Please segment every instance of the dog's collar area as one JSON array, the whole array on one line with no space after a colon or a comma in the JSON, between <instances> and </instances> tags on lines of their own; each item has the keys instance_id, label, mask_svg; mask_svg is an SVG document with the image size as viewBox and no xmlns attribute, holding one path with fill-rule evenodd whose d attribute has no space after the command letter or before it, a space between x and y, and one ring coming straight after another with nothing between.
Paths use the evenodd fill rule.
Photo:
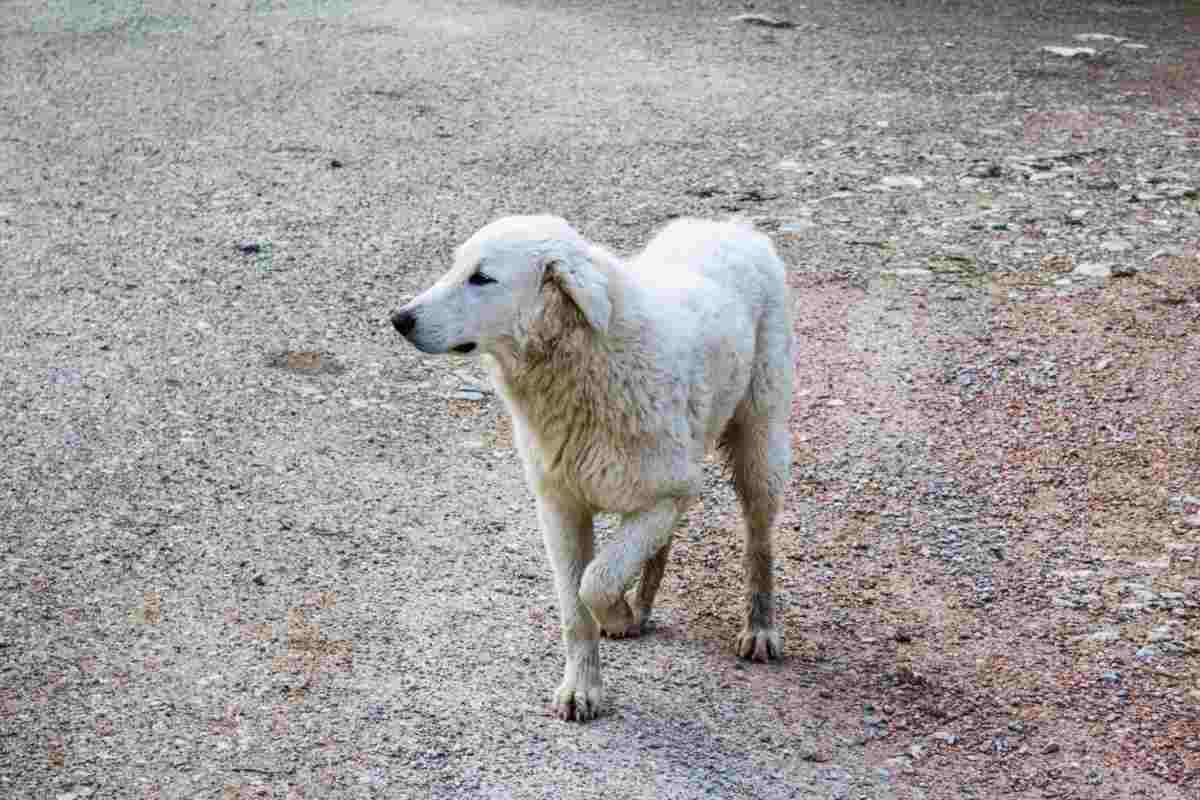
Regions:
<instances>
[{"instance_id":1,"label":"dog's collar area","mask_svg":"<svg viewBox=\"0 0 1200 800\"><path fill-rule=\"evenodd\" d=\"M476 348L476 344L473 342L469 342L452 348L453 351L458 353L465 354L472 352Z\"/></svg>"}]
</instances>

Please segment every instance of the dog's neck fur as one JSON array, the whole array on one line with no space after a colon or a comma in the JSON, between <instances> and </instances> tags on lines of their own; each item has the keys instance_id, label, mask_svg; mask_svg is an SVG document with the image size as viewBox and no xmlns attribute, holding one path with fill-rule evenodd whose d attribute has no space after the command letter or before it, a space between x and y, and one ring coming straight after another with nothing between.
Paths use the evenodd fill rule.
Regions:
<instances>
[{"instance_id":1,"label":"dog's neck fur","mask_svg":"<svg viewBox=\"0 0 1200 800\"><path fill-rule=\"evenodd\" d=\"M504 376L513 396L530 415L530 421L545 422L537 406L545 405L548 417L560 416L564 411L564 402L574 406L607 387L610 354L601 335L592 329L582 313L565 293L550 282L543 286L542 303L533 315L520 323L520 335L509 340L501 352L495 353L503 369ZM597 259L597 266L609 274L617 266L613 263ZM620 314L623 309L615 308L613 314Z\"/></svg>"},{"instance_id":2,"label":"dog's neck fur","mask_svg":"<svg viewBox=\"0 0 1200 800\"><path fill-rule=\"evenodd\" d=\"M542 437L542 451L554 455L545 466L552 471L560 466L558 461L564 451L587 453L589 448L565 447L571 439L602 429L610 437L631 442L639 439L639 418L628 410L640 407L635 403L613 402L613 398L642 383L629 377L643 367L638 358L636 341L616 341L594 330L567 295L551 285L544 288L544 300L535 317L527 321L520 341L509 340L504 348L492 353L499 365L504 393L516 412ZM617 258L596 247L592 254L597 267L611 276L622 267ZM617 319L630 313L627 296L614 296L612 313L614 318L610 330L630 330ZM592 453L601 460L613 454ZM614 290L620 282L612 281Z\"/></svg>"}]
</instances>

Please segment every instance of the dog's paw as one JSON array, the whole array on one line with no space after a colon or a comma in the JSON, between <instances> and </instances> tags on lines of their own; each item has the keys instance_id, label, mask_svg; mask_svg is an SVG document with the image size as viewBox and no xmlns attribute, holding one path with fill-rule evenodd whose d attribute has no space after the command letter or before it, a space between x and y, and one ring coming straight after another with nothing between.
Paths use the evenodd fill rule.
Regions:
<instances>
[{"instance_id":1,"label":"dog's paw","mask_svg":"<svg viewBox=\"0 0 1200 800\"><path fill-rule=\"evenodd\" d=\"M736 644L736 651L740 657L755 661L766 662L770 660L779 659L782 655L782 642L779 633L773 628L753 628L748 626L739 634Z\"/></svg>"},{"instance_id":2,"label":"dog's paw","mask_svg":"<svg viewBox=\"0 0 1200 800\"><path fill-rule=\"evenodd\" d=\"M616 595L616 601L607 599L605 607L589 604L589 609L603 636L615 639L635 637L641 634L641 615L636 614L631 608L625 595Z\"/></svg>"},{"instance_id":3,"label":"dog's paw","mask_svg":"<svg viewBox=\"0 0 1200 800\"><path fill-rule=\"evenodd\" d=\"M613 639L636 638L645 632L648 613L635 605L631 605L629 601L633 596L632 591L617 604L609 609L600 623L601 631L604 636Z\"/></svg>"},{"instance_id":4,"label":"dog's paw","mask_svg":"<svg viewBox=\"0 0 1200 800\"><path fill-rule=\"evenodd\" d=\"M598 683L583 685L567 679L556 691L553 705L555 714L560 720L586 722L598 716L600 712L603 693L602 686Z\"/></svg>"},{"instance_id":5,"label":"dog's paw","mask_svg":"<svg viewBox=\"0 0 1200 800\"><path fill-rule=\"evenodd\" d=\"M602 634L606 637L612 639L618 639L639 638L644 631L642 623L635 619L622 626L618 626L611 628L606 625L601 628Z\"/></svg>"}]
</instances>

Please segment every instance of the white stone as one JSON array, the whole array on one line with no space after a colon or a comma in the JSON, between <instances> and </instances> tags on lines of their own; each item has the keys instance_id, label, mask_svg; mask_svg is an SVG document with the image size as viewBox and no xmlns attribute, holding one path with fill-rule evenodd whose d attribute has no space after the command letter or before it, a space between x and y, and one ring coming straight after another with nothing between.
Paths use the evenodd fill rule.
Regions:
<instances>
[{"instance_id":1,"label":"white stone","mask_svg":"<svg viewBox=\"0 0 1200 800\"><path fill-rule=\"evenodd\" d=\"M1104 642L1118 640L1120 637L1120 631L1116 628L1103 628L1087 636L1088 640Z\"/></svg>"},{"instance_id":2,"label":"white stone","mask_svg":"<svg viewBox=\"0 0 1200 800\"><path fill-rule=\"evenodd\" d=\"M1111 276L1111 265L1106 263L1094 262L1085 262L1076 266L1074 273L1082 276L1105 278Z\"/></svg>"},{"instance_id":3,"label":"white stone","mask_svg":"<svg viewBox=\"0 0 1200 800\"><path fill-rule=\"evenodd\" d=\"M1169 624L1156 627L1150 630L1147 636L1147 641L1152 643L1157 642L1167 641L1173 638L1174 634L1173 627Z\"/></svg>"},{"instance_id":4,"label":"white stone","mask_svg":"<svg viewBox=\"0 0 1200 800\"><path fill-rule=\"evenodd\" d=\"M1070 58L1078 56L1090 57L1094 56L1098 53L1094 48L1084 47L1043 46L1042 50L1051 54L1063 57Z\"/></svg>"},{"instance_id":5,"label":"white stone","mask_svg":"<svg viewBox=\"0 0 1200 800\"><path fill-rule=\"evenodd\" d=\"M740 22L745 24L775 28L794 28L796 24L790 21L770 16L765 14L745 13L730 18L730 22Z\"/></svg>"},{"instance_id":6,"label":"white stone","mask_svg":"<svg viewBox=\"0 0 1200 800\"><path fill-rule=\"evenodd\" d=\"M1164 257L1180 257L1184 254L1181 249L1174 247L1159 249L1149 256L1147 260L1152 261Z\"/></svg>"},{"instance_id":7,"label":"white stone","mask_svg":"<svg viewBox=\"0 0 1200 800\"><path fill-rule=\"evenodd\" d=\"M924 184L922 180L914 176L903 175L885 176L879 184L887 188L913 188L917 189L922 188Z\"/></svg>"},{"instance_id":8,"label":"white stone","mask_svg":"<svg viewBox=\"0 0 1200 800\"><path fill-rule=\"evenodd\" d=\"M1099 33L1076 34L1073 38L1078 41L1101 41L1124 42L1126 38L1109 34Z\"/></svg>"}]
</instances>

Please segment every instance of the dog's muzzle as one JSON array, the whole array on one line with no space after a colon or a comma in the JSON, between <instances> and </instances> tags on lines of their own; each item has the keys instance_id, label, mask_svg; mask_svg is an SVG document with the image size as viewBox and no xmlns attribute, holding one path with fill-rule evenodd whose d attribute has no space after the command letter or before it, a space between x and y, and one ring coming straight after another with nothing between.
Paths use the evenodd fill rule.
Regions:
<instances>
[{"instance_id":1,"label":"dog's muzzle","mask_svg":"<svg viewBox=\"0 0 1200 800\"><path fill-rule=\"evenodd\" d=\"M407 338L414 328L416 324L416 316L413 312L402 309L395 312L391 317L392 324L398 333Z\"/></svg>"},{"instance_id":2,"label":"dog's muzzle","mask_svg":"<svg viewBox=\"0 0 1200 800\"><path fill-rule=\"evenodd\" d=\"M390 318L393 327L411 344L422 352L432 354L448 352L444 345L436 345L431 347L427 336L417 335L417 329L418 316L416 312L405 307L393 313ZM448 349L460 354L467 354L475 350L477 346L475 342L465 342Z\"/></svg>"}]
</instances>

